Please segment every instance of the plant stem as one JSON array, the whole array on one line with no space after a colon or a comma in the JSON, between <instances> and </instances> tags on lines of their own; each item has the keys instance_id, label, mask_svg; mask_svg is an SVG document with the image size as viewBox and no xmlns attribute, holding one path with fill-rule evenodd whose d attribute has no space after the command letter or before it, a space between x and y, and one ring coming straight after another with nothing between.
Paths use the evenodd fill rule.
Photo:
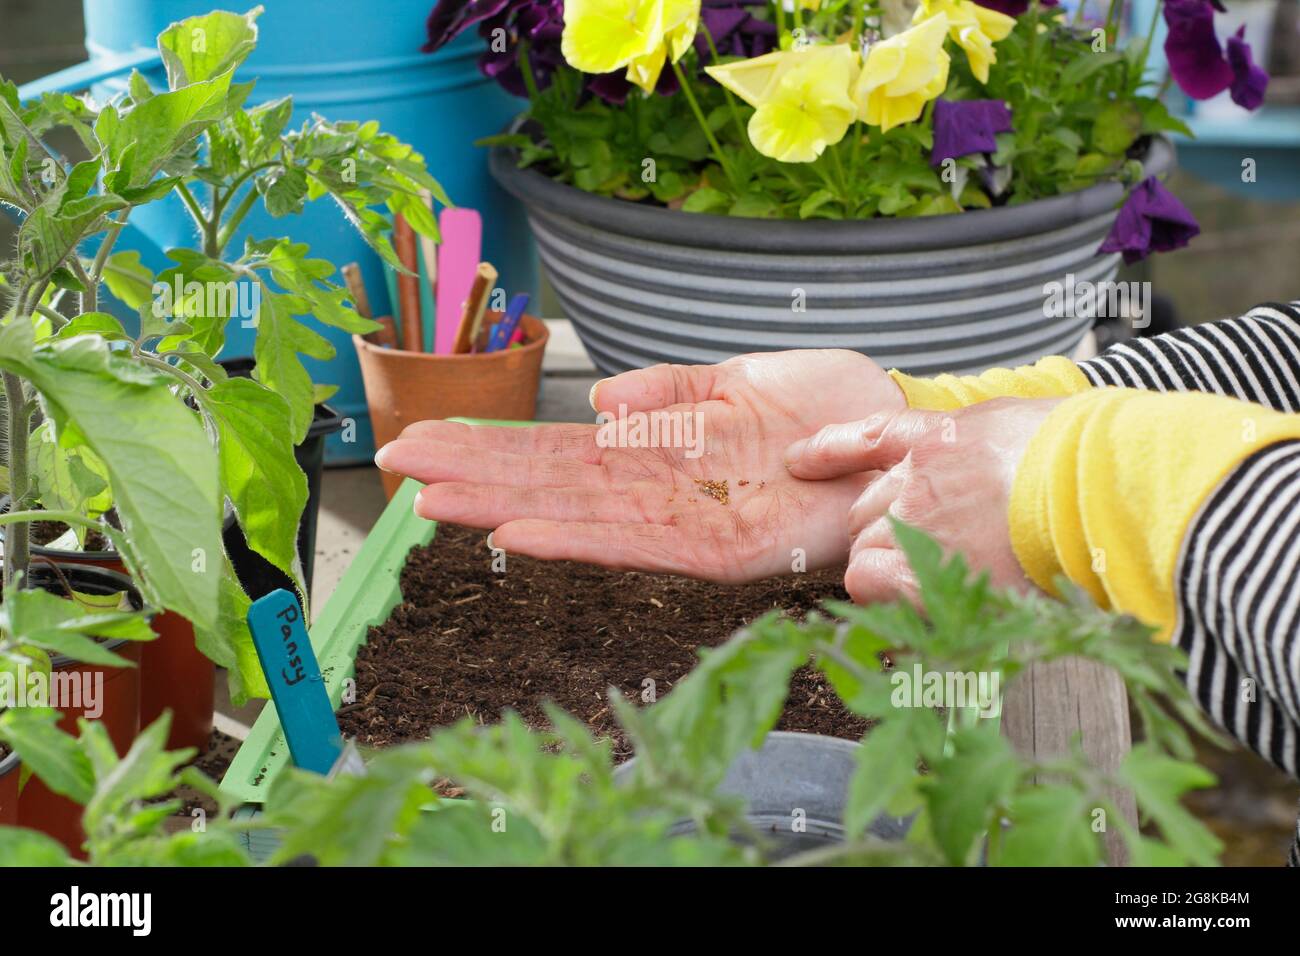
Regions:
<instances>
[{"instance_id":1,"label":"plant stem","mask_svg":"<svg viewBox=\"0 0 1300 956\"><path fill-rule=\"evenodd\" d=\"M257 189L253 185L234 211L222 226L215 240L215 253L208 253L209 257L218 260L241 222L256 201L258 194Z\"/></svg>"},{"instance_id":2,"label":"plant stem","mask_svg":"<svg viewBox=\"0 0 1300 956\"><path fill-rule=\"evenodd\" d=\"M108 258L129 217L132 207L128 207L123 216L110 227L98 250L88 274L83 281L87 283L87 292L81 296L81 313L96 311L98 306L98 287ZM74 257L72 261L80 267L79 261Z\"/></svg>"},{"instance_id":3,"label":"plant stem","mask_svg":"<svg viewBox=\"0 0 1300 956\"><path fill-rule=\"evenodd\" d=\"M708 125L705 117L692 91L686 75L677 62L673 62L672 67L677 76L683 93L686 97L692 111L714 154L715 158L734 188L739 186L729 164L726 159L716 138Z\"/></svg>"},{"instance_id":4,"label":"plant stem","mask_svg":"<svg viewBox=\"0 0 1300 956\"><path fill-rule=\"evenodd\" d=\"M11 495L11 512L21 513L29 493L28 450L28 432L31 409L25 397L22 380L15 374L7 371L3 373L3 383L8 409L5 424ZM26 576L30 558L30 523L8 516L2 516L7 519L4 537L4 585L12 585L19 576ZM21 312L14 321L26 321L29 317Z\"/></svg>"},{"instance_id":5,"label":"plant stem","mask_svg":"<svg viewBox=\"0 0 1300 956\"><path fill-rule=\"evenodd\" d=\"M177 367L144 351L137 351L135 356L145 364L168 372L179 380L194 393L197 400L201 397L205 390L203 385L196 379Z\"/></svg>"},{"instance_id":6,"label":"plant stem","mask_svg":"<svg viewBox=\"0 0 1300 956\"><path fill-rule=\"evenodd\" d=\"M751 150L757 155L757 149L749 139L746 127L741 119L736 99L732 92L724 87L724 94L741 141L747 144ZM706 40L714 63L719 62L720 56L714 40L705 23L701 21L701 30Z\"/></svg>"},{"instance_id":7,"label":"plant stem","mask_svg":"<svg viewBox=\"0 0 1300 956\"><path fill-rule=\"evenodd\" d=\"M71 511L49 510L36 510L8 511L0 515L0 526L12 527L24 523L47 520L68 524L76 524L92 529L101 531L105 530L101 522L76 512Z\"/></svg>"},{"instance_id":8,"label":"plant stem","mask_svg":"<svg viewBox=\"0 0 1300 956\"><path fill-rule=\"evenodd\" d=\"M75 250L67 261L72 270L85 288L80 294L80 311L84 313L96 311L97 307L97 288L82 264ZM32 303L30 311L35 311L35 306L39 303L39 299L37 303Z\"/></svg>"},{"instance_id":9,"label":"plant stem","mask_svg":"<svg viewBox=\"0 0 1300 956\"><path fill-rule=\"evenodd\" d=\"M834 169L836 177L839 182L840 199L847 209L848 205L848 182L838 149L839 143L827 147L826 152L831 153L831 164Z\"/></svg>"},{"instance_id":10,"label":"plant stem","mask_svg":"<svg viewBox=\"0 0 1300 956\"><path fill-rule=\"evenodd\" d=\"M1163 3L1158 0L1153 7L1153 12L1145 40L1138 77L1138 85L1140 85L1145 74L1149 59L1149 55L1155 32L1158 25Z\"/></svg>"},{"instance_id":11,"label":"plant stem","mask_svg":"<svg viewBox=\"0 0 1300 956\"><path fill-rule=\"evenodd\" d=\"M201 207L185 183L183 181L177 184L177 191L195 223L200 229L206 231L208 221Z\"/></svg>"},{"instance_id":12,"label":"plant stem","mask_svg":"<svg viewBox=\"0 0 1300 956\"><path fill-rule=\"evenodd\" d=\"M54 331L57 331L69 322L68 318L56 310L48 306L41 304L37 304L35 310L50 319Z\"/></svg>"}]
</instances>

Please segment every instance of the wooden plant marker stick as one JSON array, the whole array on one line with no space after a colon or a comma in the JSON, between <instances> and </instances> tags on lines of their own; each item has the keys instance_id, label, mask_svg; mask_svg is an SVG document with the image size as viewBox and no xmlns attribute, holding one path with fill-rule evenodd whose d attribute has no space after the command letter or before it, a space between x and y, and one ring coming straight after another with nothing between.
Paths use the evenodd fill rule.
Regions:
<instances>
[{"instance_id":1,"label":"wooden plant marker stick","mask_svg":"<svg viewBox=\"0 0 1300 956\"><path fill-rule=\"evenodd\" d=\"M349 296L352 300L358 314L367 319L372 319L373 315L364 283L357 262L352 262L343 266L341 271Z\"/></svg>"},{"instance_id":2,"label":"wooden plant marker stick","mask_svg":"<svg viewBox=\"0 0 1300 956\"><path fill-rule=\"evenodd\" d=\"M434 239L420 234L418 238L421 263L424 281L421 286L421 303L423 351L433 354L436 349L437 327L437 310L436 303L438 272L438 253L437 244ZM420 196L429 210L432 218L434 209L432 195L428 189L420 189Z\"/></svg>"},{"instance_id":3,"label":"wooden plant marker stick","mask_svg":"<svg viewBox=\"0 0 1300 956\"><path fill-rule=\"evenodd\" d=\"M479 263L469 295L464 304L453 351L458 354L465 354L471 352L477 331L482 322L482 317L486 308L488 297L498 278L498 271L489 263Z\"/></svg>"},{"instance_id":4,"label":"wooden plant marker stick","mask_svg":"<svg viewBox=\"0 0 1300 956\"><path fill-rule=\"evenodd\" d=\"M252 603L246 617L253 640L295 766L324 775L330 773L344 752L341 734L312 645L302 618L302 612L296 595L285 589L278 589Z\"/></svg>"},{"instance_id":5,"label":"wooden plant marker stick","mask_svg":"<svg viewBox=\"0 0 1300 956\"><path fill-rule=\"evenodd\" d=\"M394 248L406 272L399 272L397 278L399 293L399 304L402 348L407 351L419 352L423 351L423 336L420 309L419 267L417 257L416 234L402 215L396 215L394 227Z\"/></svg>"}]
</instances>

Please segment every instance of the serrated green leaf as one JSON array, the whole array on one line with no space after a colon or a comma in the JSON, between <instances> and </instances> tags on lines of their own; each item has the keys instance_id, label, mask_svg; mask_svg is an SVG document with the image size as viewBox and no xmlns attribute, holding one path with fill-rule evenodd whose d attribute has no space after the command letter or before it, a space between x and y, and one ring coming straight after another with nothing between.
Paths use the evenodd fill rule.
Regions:
<instances>
[{"instance_id":1,"label":"serrated green leaf","mask_svg":"<svg viewBox=\"0 0 1300 956\"><path fill-rule=\"evenodd\" d=\"M122 553L149 602L178 612L199 626L214 627L217 620L221 554L221 500L216 456L196 415L184 407L169 390L168 382L126 358L111 354L106 342L96 336L80 336L31 348L0 333L0 365L23 376L34 384L61 434L66 424L73 425L111 473L114 499L128 546Z\"/></svg>"},{"instance_id":2,"label":"serrated green leaf","mask_svg":"<svg viewBox=\"0 0 1300 956\"><path fill-rule=\"evenodd\" d=\"M267 386L246 378L229 378L200 393L199 404L216 429L222 481L250 547L296 581L302 576L297 551L297 530L308 495L307 480L295 458L287 402Z\"/></svg>"},{"instance_id":3,"label":"serrated green leaf","mask_svg":"<svg viewBox=\"0 0 1300 956\"><path fill-rule=\"evenodd\" d=\"M81 804L89 800L93 791L94 777L91 764L78 746L76 739L57 728L59 712L46 708L12 708L0 713L0 738L20 754L25 766L35 773L50 790Z\"/></svg>"},{"instance_id":4,"label":"serrated green leaf","mask_svg":"<svg viewBox=\"0 0 1300 956\"><path fill-rule=\"evenodd\" d=\"M263 8L259 6L243 15L222 11L191 17L173 24L159 35L157 43L166 68L169 88L173 91L194 83L232 72L256 47L258 29L255 22Z\"/></svg>"},{"instance_id":5,"label":"serrated green leaf","mask_svg":"<svg viewBox=\"0 0 1300 956\"><path fill-rule=\"evenodd\" d=\"M1003 866L1095 866L1101 859L1100 834L1092 831L1092 812L1095 808L1083 792L1071 786L1044 784L1017 794L1011 801L1008 810L1010 825L1000 837L999 854L989 862Z\"/></svg>"}]
</instances>

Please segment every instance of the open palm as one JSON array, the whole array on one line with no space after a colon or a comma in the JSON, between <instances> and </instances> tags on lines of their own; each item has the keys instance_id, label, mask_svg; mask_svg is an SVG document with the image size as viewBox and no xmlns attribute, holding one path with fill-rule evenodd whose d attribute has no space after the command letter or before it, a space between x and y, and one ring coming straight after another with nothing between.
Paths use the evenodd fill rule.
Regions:
<instances>
[{"instance_id":1,"label":"open palm","mask_svg":"<svg viewBox=\"0 0 1300 956\"><path fill-rule=\"evenodd\" d=\"M847 515L869 478L863 473L815 483L792 478L782 459L786 447L828 425L906 407L901 391L873 361L858 353L836 349L747 354L713 366L661 366L625 373L602 382L593 393L594 406L608 417L653 412L695 417L703 441L683 447L617 447L616 425L543 425L527 428L473 426L441 421L418 422L376 456L379 466L426 483L414 506L420 516L495 530L493 544L510 552L548 559L570 559L619 568L675 573L737 583L791 571L801 560L808 571L846 560L850 545Z\"/></svg>"}]
</instances>

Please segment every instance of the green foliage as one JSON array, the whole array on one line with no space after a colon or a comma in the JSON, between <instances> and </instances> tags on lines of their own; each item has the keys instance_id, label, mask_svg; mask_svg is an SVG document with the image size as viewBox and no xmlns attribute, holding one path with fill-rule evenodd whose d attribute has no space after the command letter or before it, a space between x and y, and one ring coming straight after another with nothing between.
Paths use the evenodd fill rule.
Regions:
<instances>
[{"instance_id":1,"label":"green foliage","mask_svg":"<svg viewBox=\"0 0 1300 956\"><path fill-rule=\"evenodd\" d=\"M995 45L998 61L985 85L973 78L964 55L955 50L945 100L1002 99L1010 107L1015 131L1002 135L990 170L982 154L957 159L953 178L930 164L933 103L918 121L883 132L857 125L813 163L782 163L759 154L749 143L746 127L753 110L703 75L693 52L681 63L721 153L714 153L684 94L643 96L633 89L624 104L609 104L583 90L582 75L562 64L549 87L531 95L526 114L542 135L511 134L487 138L482 143L516 148L520 163L588 192L698 212L747 217L851 219L940 215L999 204L1017 204L1084 188L1102 180L1130 181L1137 172L1129 161L1144 136L1167 131L1189 132L1156 98L1140 93L1145 47L1139 36L1123 50L1097 51L1091 31L1071 25L1062 9L1039 7L1020 17L1010 35ZM803 24L811 36L842 37L849 14L843 4L823 3ZM995 173L996 188L980 180L980 171Z\"/></svg>"},{"instance_id":2,"label":"green foliage","mask_svg":"<svg viewBox=\"0 0 1300 956\"><path fill-rule=\"evenodd\" d=\"M609 741L595 739L582 721L549 707L547 729L530 728L513 712L489 727L468 720L434 732L429 740L372 753L364 775L327 777L288 769L272 783L263 815L254 822L211 821L206 833L166 839L140 802L164 792L180 757L161 753L157 731L113 773L105 773L107 756L87 730L76 741L39 716L0 716L0 737L40 756L37 772L86 805L92 862L115 863L161 859L198 864L235 859L231 833L240 828L272 829L281 839L273 864L310 856L325 865L751 865L765 860L765 838L746 824L741 799L717 792L725 772L739 754L760 744L779 716L793 670L812 659L849 708L873 722L860 747L844 820L847 841L784 862L829 865L1094 865L1103 861L1101 819L1119 830L1135 863L1214 865L1221 846L1178 802L1187 790L1214 785L1212 775L1172 754L1190 746L1186 733L1158 701L1169 700L1177 712L1190 698L1177 676L1183 660L1134 621L1082 605L998 592L919 532L898 524L895 531L918 577L923 611L904 604L830 607L800 623L769 614L712 651L663 700L639 709L611 690L611 706L637 752L634 766L616 775ZM1103 771L1078 748L1046 763L1023 758L1001 737L997 720L971 709L914 707L897 687L913 665L943 673L985 669L1010 681L1030 663L1077 655L1111 664L1125 680L1134 699L1146 698L1168 724L1136 746L1117 771ZM37 839L0 829L0 857L7 845L19 859L49 859L52 849ZM913 819L906 839L888 844L865 833L880 813ZM1130 793L1159 836L1139 834L1113 805L1116 793Z\"/></svg>"},{"instance_id":3,"label":"green foliage","mask_svg":"<svg viewBox=\"0 0 1300 956\"><path fill-rule=\"evenodd\" d=\"M294 105L288 98L246 107L252 83L235 83L233 75L256 45L259 7L243 15L219 11L174 23L159 38L168 89L155 92L139 73L131 75L126 94L101 107L88 100L55 93L21 104L14 84L0 80L0 200L24 213L14 258L0 266L4 310L0 325L0 367L13 414L5 416L6 480L13 498L5 581L15 583L25 568L27 526L18 522L36 505L65 516L82 545L88 527L97 526L113 540L149 605L178 612L193 622L201 649L233 672L234 696L267 692L243 619L248 603L222 550L222 506L227 499L250 547L296 581L302 581L296 531L308 490L293 449L305 438L323 388L312 383L301 358L331 359L335 349L303 317L355 334L378 327L355 313L329 262L310 258L307 245L280 238L248 241L235 255L226 251L245 216L260 201L273 217L297 214L307 202L329 195L377 252L395 264L385 212L402 212L424 235L437 236L436 221L420 199L421 189L448 203L416 152L370 123L332 122L317 116L296 131L287 129ZM169 250L173 265L154 276L134 251L112 252L133 209L175 194L196 221L202 248ZM253 379L230 379L217 363L228 323L237 318L257 328ZM73 130L90 157L70 167L43 147L41 137L59 127ZM97 307L101 285L141 316L138 335ZM55 306L73 296L81 308L70 318ZM112 509L122 529L95 522ZM81 654L102 656L88 640L79 645Z\"/></svg>"}]
</instances>

